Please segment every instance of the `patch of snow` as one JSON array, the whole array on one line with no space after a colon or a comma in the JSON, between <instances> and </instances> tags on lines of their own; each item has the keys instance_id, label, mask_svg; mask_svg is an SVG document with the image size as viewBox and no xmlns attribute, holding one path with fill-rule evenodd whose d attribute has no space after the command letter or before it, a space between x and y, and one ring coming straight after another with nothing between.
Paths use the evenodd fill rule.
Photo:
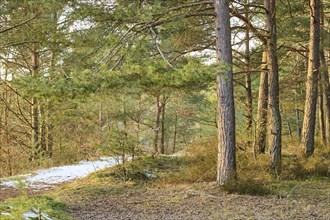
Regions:
<instances>
[{"instance_id":1,"label":"patch of snow","mask_svg":"<svg viewBox=\"0 0 330 220\"><path fill-rule=\"evenodd\" d=\"M51 168L37 171L33 174L21 175L0 180L0 185L8 187L15 187L22 183L29 187L33 189L37 189L50 188L62 183L70 181L78 178L82 178L93 172L109 167L113 166L120 163L118 159L111 157L103 157L96 161L82 161L78 164Z\"/></svg>"},{"instance_id":2,"label":"patch of snow","mask_svg":"<svg viewBox=\"0 0 330 220\"><path fill-rule=\"evenodd\" d=\"M147 178L151 179L156 178L158 177L153 173L149 171L147 172L145 172L144 174Z\"/></svg>"},{"instance_id":3,"label":"patch of snow","mask_svg":"<svg viewBox=\"0 0 330 220\"><path fill-rule=\"evenodd\" d=\"M23 219L26 220L39 219L39 215L36 213L39 213L35 211L31 211L31 210L23 214ZM47 220L52 220L48 215L42 212L41 211L40 215L42 219Z\"/></svg>"},{"instance_id":4,"label":"patch of snow","mask_svg":"<svg viewBox=\"0 0 330 220\"><path fill-rule=\"evenodd\" d=\"M187 152L183 151L179 151L175 153L168 156L176 157L180 157L187 156L190 154Z\"/></svg>"},{"instance_id":5,"label":"patch of snow","mask_svg":"<svg viewBox=\"0 0 330 220\"><path fill-rule=\"evenodd\" d=\"M6 216L11 216L11 214L7 212L1 212L0 214Z\"/></svg>"}]
</instances>

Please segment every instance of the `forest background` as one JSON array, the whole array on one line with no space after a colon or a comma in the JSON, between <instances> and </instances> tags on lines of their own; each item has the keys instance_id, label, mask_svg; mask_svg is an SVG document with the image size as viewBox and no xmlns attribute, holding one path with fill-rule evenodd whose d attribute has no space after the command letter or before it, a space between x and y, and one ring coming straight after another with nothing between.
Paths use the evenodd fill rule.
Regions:
<instances>
[{"instance_id":1,"label":"forest background","mask_svg":"<svg viewBox=\"0 0 330 220\"><path fill-rule=\"evenodd\" d=\"M0 112L0 177L15 175L36 168L62 165L106 155L111 155L123 157L147 154L171 154L199 143L211 142L217 135L217 108L216 77L228 70L228 66L215 61L216 41L214 27L215 17L213 1L163 1L159 0L147 1L68 1L16 0L12 1L1 1L0 18L0 57L1 61ZM298 144L302 137L304 142L303 119L315 117L315 129L311 136L319 165L329 158L330 128L329 76L327 64L330 58L329 11L330 3L326 1L319 2L320 15L319 50L320 66L312 82L307 76L310 58L311 26L311 3L298 1L279 1L276 10L276 46L275 51L278 62L278 77L279 99L278 107L281 119L280 147L284 150L296 145L294 151L311 156L315 151L307 151L305 146ZM273 167L274 153L273 146L267 138L267 114L269 58L267 62L265 53L270 37L266 6L263 1L246 0L242 1L230 1L232 48L233 52L233 79L235 103L236 135L236 152L250 158L264 157L264 152L270 152L269 163ZM319 88L311 101L315 103L314 114L305 117L309 84ZM326 157L317 154L321 149L327 152Z\"/></svg>"}]
</instances>

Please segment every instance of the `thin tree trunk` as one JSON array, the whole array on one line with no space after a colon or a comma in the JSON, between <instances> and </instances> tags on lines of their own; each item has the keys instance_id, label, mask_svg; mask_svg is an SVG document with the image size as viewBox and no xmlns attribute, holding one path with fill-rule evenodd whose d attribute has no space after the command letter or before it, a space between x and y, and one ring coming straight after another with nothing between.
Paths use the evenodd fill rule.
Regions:
<instances>
[{"instance_id":1,"label":"thin tree trunk","mask_svg":"<svg viewBox=\"0 0 330 220\"><path fill-rule=\"evenodd\" d=\"M31 119L32 131L31 135L32 151L31 159L33 160L38 159L40 152L39 133L39 129L38 110L38 104L36 98L33 97L31 101ZM35 50L34 52L33 50L31 58L32 60L32 77L36 77L37 75L38 70L39 66L38 61L38 54Z\"/></svg>"},{"instance_id":2,"label":"thin tree trunk","mask_svg":"<svg viewBox=\"0 0 330 220\"><path fill-rule=\"evenodd\" d=\"M330 146L330 90L329 73L328 68L325 57L324 49L322 47L320 50L320 61L321 69L320 67L321 75L322 90L323 96L324 112L325 130L325 134L326 144ZM325 20L323 3L321 1L321 13L320 28L322 32L326 32L327 31L324 26ZM328 35L321 35L325 37L321 39L323 43L327 41L325 40L329 40L329 37L326 37Z\"/></svg>"},{"instance_id":3,"label":"thin tree trunk","mask_svg":"<svg viewBox=\"0 0 330 220\"><path fill-rule=\"evenodd\" d=\"M304 118L302 132L301 146L305 149L307 157L313 154L314 150L315 123L316 119L316 110L318 83L319 60L320 44L320 0L310 0L311 17L310 18L310 37L309 50L308 69L306 85L306 96L304 112Z\"/></svg>"},{"instance_id":4,"label":"thin tree trunk","mask_svg":"<svg viewBox=\"0 0 330 220\"><path fill-rule=\"evenodd\" d=\"M165 154L165 111L166 103L166 99L167 98L163 97L163 102L161 106L162 111L161 124L161 154Z\"/></svg>"},{"instance_id":5,"label":"thin tree trunk","mask_svg":"<svg viewBox=\"0 0 330 220\"><path fill-rule=\"evenodd\" d=\"M319 124L319 132L321 143L324 144L326 143L325 124L324 115L324 105L323 100L324 102L323 94L323 90L322 83L323 82L319 81L319 89L320 91L318 93L318 103L319 109L318 107ZM319 74L320 80L321 78L321 74Z\"/></svg>"},{"instance_id":6,"label":"thin tree trunk","mask_svg":"<svg viewBox=\"0 0 330 220\"><path fill-rule=\"evenodd\" d=\"M99 140L100 146L104 146L104 133L103 131L104 121L103 117L104 119L103 112L103 104L101 100L100 104L99 115L98 120L99 124L98 122L99 126Z\"/></svg>"},{"instance_id":7,"label":"thin tree trunk","mask_svg":"<svg viewBox=\"0 0 330 220\"><path fill-rule=\"evenodd\" d=\"M51 102L47 97L46 102L46 111L45 115L46 137L46 146L47 156L50 158L52 158L53 154L53 147L54 143L53 136L53 131L54 127L53 123L51 119L52 110L52 106ZM50 73L48 79L51 80L52 80L55 75L56 59L56 51L53 50L52 53L51 57L51 61L50 66L51 66ZM58 14L54 13L54 20L56 23L57 19L57 15Z\"/></svg>"},{"instance_id":8,"label":"thin tree trunk","mask_svg":"<svg viewBox=\"0 0 330 220\"><path fill-rule=\"evenodd\" d=\"M292 132L291 125L289 120L287 120L288 131L289 133L290 139L292 142Z\"/></svg>"},{"instance_id":9,"label":"thin tree trunk","mask_svg":"<svg viewBox=\"0 0 330 220\"><path fill-rule=\"evenodd\" d=\"M154 131L154 153L152 154L157 155L159 151L158 148L158 142L160 126L160 122L161 108L160 102L159 98L161 97L157 96L156 99L156 121Z\"/></svg>"},{"instance_id":10,"label":"thin tree trunk","mask_svg":"<svg viewBox=\"0 0 330 220\"><path fill-rule=\"evenodd\" d=\"M217 182L219 185L223 185L230 179L236 176L236 163L235 140L235 113L234 104L233 83L232 60L231 35L230 23L229 4L227 0L215 0L215 6L216 16L215 20L216 30L216 48L218 61L222 64L226 65L226 67L221 74L217 76L217 92L218 104L217 108L218 118L218 159L217 178Z\"/></svg>"},{"instance_id":11,"label":"thin tree trunk","mask_svg":"<svg viewBox=\"0 0 330 220\"><path fill-rule=\"evenodd\" d=\"M50 158L52 158L53 154L53 136L52 134L53 130L53 126L50 122L49 124L49 117L47 118L46 135L46 146L47 156Z\"/></svg>"},{"instance_id":12,"label":"thin tree trunk","mask_svg":"<svg viewBox=\"0 0 330 220\"><path fill-rule=\"evenodd\" d=\"M301 138L301 133L300 122L300 118L299 109L295 109L296 113L296 118L297 130L297 134L298 138Z\"/></svg>"},{"instance_id":13,"label":"thin tree trunk","mask_svg":"<svg viewBox=\"0 0 330 220\"><path fill-rule=\"evenodd\" d=\"M38 111L39 129L39 136L38 140L40 145L40 156L42 156L42 157L46 156L47 151L46 140L47 139L46 136L46 119L44 116L44 109L40 101L38 103Z\"/></svg>"},{"instance_id":14,"label":"thin tree trunk","mask_svg":"<svg viewBox=\"0 0 330 220\"><path fill-rule=\"evenodd\" d=\"M321 81L322 85L323 103L324 112L325 130L325 134L326 142L329 146L330 142L330 91L329 74L327 65L325 59L324 51L322 50L320 54L320 63L322 67L321 70Z\"/></svg>"},{"instance_id":15,"label":"thin tree trunk","mask_svg":"<svg viewBox=\"0 0 330 220\"><path fill-rule=\"evenodd\" d=\"M269 72L268 73L269 96L268 105L268 143L270 151L271 158L271 162L270 166L272 170L274 170L277 175L280 172L281 166L281 118L279 106L279 85L278 64L277 57L276 34L276 15L275 0L265 0L266 16L266 20L268 31L269 37L267 41L267 59Z\"/></svg>"},{"instance_id":16,"label":"thin tree trunk","mask_svg":"<svg viewBox=\"0 0 330 220\"><path fill-rule=\"evenodd\" d=\"M176 112L175 117L174 128L173 143L173 153L177 152L176 151L176 146L177 134L177 130L178 116Z\"/></svg>"},{"instance_id":17,"label":"thin tree trunk","mask_svg":"<svg viewBox=\"0 0 330 220\"><path fill-rule=\"evenodd\" d=\"M262 65L263 65L261 74L260 75L259 94L258 101L257 116L256 133L257 131L256 137L256 141L255 145L257 146L257 152L260 153L265 153L266 145L267 122L267 117L268 95L268 80L267 59L267 54L264 50L262 57Z\"/></svg>"}]
</instances>

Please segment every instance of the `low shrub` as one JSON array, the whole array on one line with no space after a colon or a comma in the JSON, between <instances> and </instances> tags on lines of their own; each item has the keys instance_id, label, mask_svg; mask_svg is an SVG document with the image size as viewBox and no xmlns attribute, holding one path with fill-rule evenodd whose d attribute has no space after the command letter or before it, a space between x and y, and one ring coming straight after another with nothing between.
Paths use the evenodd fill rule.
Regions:
<instances>
[{"instance_id":1,"label":"low shrub","mask_svg":"<svg viewBox=\"0 0 330 220\"><path fill-rule=\"evenodd\" d=\"M271 189L267 188L265 184L252 178L243 179L239 178L231 178L224 186L223 184L223 188L226 192L231 193L243 195L250 195L261 196L266 195L271 193Z\"/></svg>"}]
</instances>

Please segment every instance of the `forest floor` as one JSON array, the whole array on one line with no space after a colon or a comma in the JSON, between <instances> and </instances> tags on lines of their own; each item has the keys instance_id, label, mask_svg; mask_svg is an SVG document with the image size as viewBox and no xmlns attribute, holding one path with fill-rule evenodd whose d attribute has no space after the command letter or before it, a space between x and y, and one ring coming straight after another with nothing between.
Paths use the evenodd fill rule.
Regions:
<instances>
[{"instance_id":1,"label":"forest floor","mask_svg":"<svg viewBox=\"0 0 330 220\"><path fill-rule=\"evenodd\" d=\"M116 219L171 219L175 220L180 219L295 219L311 219L330 220L330 178L327 171L325 176L319 176L305 179L273 180L261 183L247 180L244 184L232 185L228 189L221 188L204 176L207 172L203 173L204 178L190 179L193 173L184 168L191 167L191 163L187 163L182 159L171 157L161 157L155 160L151 158L98 171L84 178L63 184L52 190L40 193L44 194L39 197L28 195L29 200L33 196L34 207L40 206L42 210L54 219L73 219L82 220L93 219L97 220ZM42 207L46 202L51 209L60 208L62 213L57 216L55 212L47 211L49 207ZM13 190L9 191L3 195L7 197L17 196L20 192ZM4 202L8 206L14 202ZM38 198L44 202L38 203ZM51 200L57 202L48 202Z\"/></svg>"},{"instance_id":2,"label":"forest floor","mask_svg":"<svg viewBox=\"0 0 330 220\"><path fill-rule=\"evenodd\" d=\"M115 192L101 190L99 193L86 194L78 191L65 196L61 199L69 206L68 213L75 219L153 219L197 219L285 219L313 219L326 220L330 219L330 214L329 210L330 204L329 194L330 184L328 183L321 184L307 183L301 186L304 192L309 191L314 191L313 196L311 197L299 195L299 188L291 196L281 197L276 195L260 196L229 194L223 192L213 183L199 183L192 186L186 185L167 186L162 188L145 186L127 187L123 190Z\"/></svg>"},{"instance_id":3,"label":"forest floor","mask_svg":"<svg viewBox=\"0 0 330 220\"><path fill-rule=\"evenodd\" d=\"M137 162L120 167L109 168L95 173L81 181L70 183L53 191L52 196L68 205L67 213L74 219L84 220L91 219L171 219L185 219L189 220L196 219L309 219L330 220L330 179L328 175L301 180L273 180L263 184L248 180L244 184L240 183L238 187L229 186L226 190L217 186L214 181L205 181L200 178L193 181L184 178L194 174L186 170L181 159L163 157L156 162L145 161ZM231 189L232 193L228 193Z\"/></svg>"}]
</instances>

